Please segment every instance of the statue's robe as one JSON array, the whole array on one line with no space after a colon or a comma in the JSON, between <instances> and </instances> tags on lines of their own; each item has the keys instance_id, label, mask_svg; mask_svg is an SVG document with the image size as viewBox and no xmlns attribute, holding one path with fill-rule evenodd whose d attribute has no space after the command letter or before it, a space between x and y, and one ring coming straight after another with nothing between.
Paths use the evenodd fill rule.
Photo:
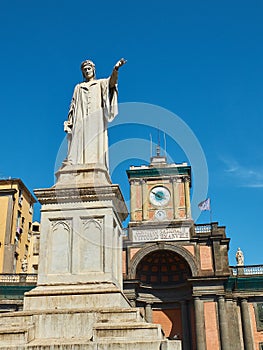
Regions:
<instances>
[{"instance_id":1,"label":"statue's robe","mask_svg":"<svg viewBox=\"0 0 263 350\"><path fill-rule=\"evenodd\" d=\"M72 165L81 164L98 165L103 166L108 170L108 143L107 124L114 119L118 112L117 105L117 85L110 86L110 78L89 81L80 83L75 87L71 103L67 122L65 122L68 133L68 152L67 163Z\"/></svg>"}]
</instances>

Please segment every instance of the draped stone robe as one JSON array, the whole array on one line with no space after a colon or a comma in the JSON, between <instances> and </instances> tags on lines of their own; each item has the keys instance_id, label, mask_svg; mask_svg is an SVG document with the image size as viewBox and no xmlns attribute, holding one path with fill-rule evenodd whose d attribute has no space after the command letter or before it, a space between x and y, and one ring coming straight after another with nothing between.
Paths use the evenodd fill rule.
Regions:
<instances>
[{"instance_id":1,"label":"draped stone robe","mask_svg":"<svg viewBox=\"0 0 263 350\"><path fill-rule=\"evenodd\" d=\"M114 119L118 112L117 107L117 70L112 75L112 76L106 79L101 79L82 82L75 87L71 103L67 121L65 123L65 129L68 133L68 150L67 163L72 165L85 164L96 166L96 164L104 167L108 170L108 143L107 124Z\"/></svg>"}]
</instances>

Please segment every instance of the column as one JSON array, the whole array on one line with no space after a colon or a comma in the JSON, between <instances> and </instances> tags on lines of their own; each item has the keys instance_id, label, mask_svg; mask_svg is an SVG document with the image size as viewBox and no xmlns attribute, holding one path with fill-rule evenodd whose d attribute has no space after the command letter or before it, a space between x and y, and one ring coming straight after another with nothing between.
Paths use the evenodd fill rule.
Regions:
<instances>
[{"instance_id":1,"label":"column","mask_svg":"<svg viewBox=\"0 0 263 350\"><path fill-rule=\"evenodd\" d=\"M205 330L204 317L204 312L203 301L201 301L199 297L195 297L194 299L195 315L196 336L196 342L197 350L205 350L206 348Z\"/></svg>"},{"instance_id":2,"label":"column","mask_svg":"<svg viewBox=\"0 0 263 350\"><path fill-rule=\"evenodd\" d=\"M239 323L239 313L240 309L237 305L237 299L228 298L226 300L225 298L226 315L228 322L228 328L229 346L231 350L239 350L243 348L242 330L240 330Z\"/></svg>"},{"instance_id":3,"label":"column","mask_svg":"<svg viewBox=\"0 0 263 350\"><path fill-rule=\"evenodd\" d=\"M147 322L152 323L152 307L150 303L147 303L145 307L145 318Z\"/></svg>"},{"instance_id":4,"label":"column","mask_svg":"<svg viewBox=\"0 0 263 350\"><path fill-rule=\"evenodd\" d=\"M189 185L190 179L189 177L185 177L184 180L184 187L185 203L185 214L186 218L190 218L191 217L191 213L190 196L190 192Z\"/></svg>"},{"instance_id":5,"label":"column","mask_svg":"<svg viewBox=\"0 0 263 350\"><path fill-rule=\"evenodd\" d=\"M243 337L245 350L254 350L252 331L250 320L249 306L247 300L248 299L242 299L241 302L241 317L242 321Z\"/></svg>"},{"instance_id":6,"label":"column","mask_svg":"<svg viewBox=\"0 0 263 350\"><path fill-rule=\"evenodd\" d=\"M131 214L131 221L135 221L135 217L136 201L136 184L134 180L131 180L130 183L130 193L131 211L130 216Z\"/></svg>"},{"instance_id":7,"label":"column","mask_svg":"<svg viewBox=\"0 0 263 350\"><path fill-rule=\"evenodd\" d=\"M145 180L141 180L142 192L142 220L148 220L148 197L147 182Z\"/></svg>"},{"instance_id":8,"label":"column","mask_svg":"<svg viewBox=\"0 0 263 350\"><path fill-rule=\"evenodd\" d=\"M190 325L188 313L188 306L186 301L182 301L181 304L181 313L182 323L183 341L183 350L191 350L191 342L190 329Z\"/></svg>"},{"instance_id":9,"label":"column","mask_svg":"<svg viewBox=\"0 0 263 350\"><path fill-rule=\"evenodd\" d=\"M178 201L178 196L177 183L175 178L172 178L172 187L173 203L173 218L176 219L177 217Z\"/></svg>"},{"instance_id":10,"label":"column","mask_svg":"<svg viewBox=\"0 0 263 350\"><path fill-rule=\"evenodd\" d=\"M221 350L230 350L229 338L228 333L228 325L226 312L225 305L225 300L223 296L219 296L218 301L219 321L220 336L221 342Z\"/></svg>"}]
</instances>

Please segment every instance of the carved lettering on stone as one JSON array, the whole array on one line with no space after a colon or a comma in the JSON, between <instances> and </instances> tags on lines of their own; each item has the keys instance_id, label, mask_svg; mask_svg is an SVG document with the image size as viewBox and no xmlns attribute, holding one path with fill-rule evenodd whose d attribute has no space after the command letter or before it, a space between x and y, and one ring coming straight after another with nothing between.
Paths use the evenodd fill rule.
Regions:
<instances>
[{"instance_id":1,"label":"carved lettering on stone","mask_svg":"<svg viewBox=\"0 0 263 350\"><path fill-rule=\"evenodd\" d=\"M155 241L159 241L188 240L190 237L190 232L188 227L180 227L178 228L166 228L147 230L140 230L136 229L132 230L133 238L133 242L138 242Z\"/></svg>"}]
</instances>

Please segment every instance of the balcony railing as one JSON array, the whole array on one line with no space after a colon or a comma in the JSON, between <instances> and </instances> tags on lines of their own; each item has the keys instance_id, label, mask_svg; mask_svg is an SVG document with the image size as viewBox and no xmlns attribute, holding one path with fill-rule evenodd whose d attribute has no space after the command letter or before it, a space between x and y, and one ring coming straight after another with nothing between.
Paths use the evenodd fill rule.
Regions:
<instances>
[{"instance_id":1,"label":"balcony railing","mask_svg":"<svg viewBox=\"0 0 263 350\"><path fill-rule=\"evenodd\" d=\"M199 234L206 233L210 233L211 231L211 224L196 224L195 227L195 233Z\"/></svg>"},{"instance_id":2,"label":"balcony railing","mask_svg":"<svg viewBox=\"0 0 263 350\"><path fill-rule=\"evenodd\" d=\"M20 283L37 283L37 274L0 274L0 283L9 283L13 284Z\"/></svg>"},{"instance_id":3,"label":"balcony railing","mask_svg":"<svg viewBox=\"0 0 263 350\"><path fill-rule=\"evenodd\" d=\"M263 265L246 265L244 266L230 266L231 274L233 276L248 276L263 275Z\"/></svg>"}]
</instances>

